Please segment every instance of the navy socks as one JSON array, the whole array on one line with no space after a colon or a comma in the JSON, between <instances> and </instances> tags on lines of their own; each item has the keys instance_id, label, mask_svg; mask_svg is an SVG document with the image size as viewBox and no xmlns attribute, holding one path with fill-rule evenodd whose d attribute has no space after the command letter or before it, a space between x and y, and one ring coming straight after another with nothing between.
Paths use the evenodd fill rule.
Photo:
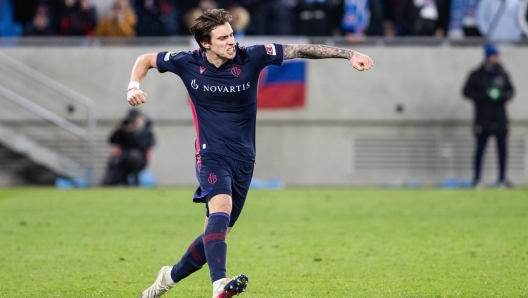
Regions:
<instances>
[{"instance_id":1,"label":"navy socks","mask_svg":"<svg viewBox=\"0 0 528 298\"><path fill-rule=\"evenodd\" d=\"M209 266L211 278L213 282L226 277L226 263L227 247L225 240L230 217L224 213L214 213L209 216L209 220L204 234L195 239L181 259L171 270L171 278L176 283L202 268L206 262Z\"/></svg>"},{"instance_id":2,"label":"navy socks","mask_svg":"<svg viewBox=\"0 0 528 298\"><path fill-rule=\"evenodd\" d=\"M173 266L171 273L171 277L174 282L178 282L186 277L202 268L202 267L206 262L203 239L201 234L189 247L185 254L182 257L179 263Z\"/></svg>"},{"instance_id":3,"label":"navy socks","mask_svg":"<svg viewBox=\"0 0 528 298\"><path fill-rule=\"evenodd\" d=\"M214 213L209 216L208 224L203 235L203 240L207 262L210 270L211 281L213 282L226 277L226 266L227 246L225 240L230 217L224 213Z\"/></svg>"}]
</instances>

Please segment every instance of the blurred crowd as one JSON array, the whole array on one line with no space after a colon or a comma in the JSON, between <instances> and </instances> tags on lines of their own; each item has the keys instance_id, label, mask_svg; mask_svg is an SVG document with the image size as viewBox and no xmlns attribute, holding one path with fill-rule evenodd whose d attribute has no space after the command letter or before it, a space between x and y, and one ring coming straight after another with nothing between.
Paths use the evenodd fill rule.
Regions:
<instances>
[{"instance_id":1,"label":"blurred crowd","mask_svg":"<svg viewBox=\"0 0 528 298\"><path fill-rule=\"evenodd\" d=\"M345 36L350 42L361 42L365 36L446 36L451 29L455 29L464 36L486 36L494 40L519 40L526 36L522 28L526 26L527 14L521 0L113 0L112 8L103 7L95 0L0 0L0 36L99 36L103 37L158 36L189 35L188 29L203 10L214 8L223 8L230 11L233 16L232 25L236 35L264 35Z\"/></svg>"}]
</instances>

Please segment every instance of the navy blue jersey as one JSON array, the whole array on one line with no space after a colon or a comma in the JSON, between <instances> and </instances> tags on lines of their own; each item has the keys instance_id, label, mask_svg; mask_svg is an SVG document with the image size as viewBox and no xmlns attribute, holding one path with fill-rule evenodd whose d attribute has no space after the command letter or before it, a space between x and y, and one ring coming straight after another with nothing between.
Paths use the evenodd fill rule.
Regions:
<instances>
[{"instance_id":1,"label":"navy blue jersey","mask_svg":"<svg viewBox=\"0 0 528 298\"><path fill-rule=\"evenodd\" d=\"M190 95L194 121L197 134L196 143L196 154L213 153L225 155L243 161L255 161L255 133L257 106L257 91L259 74L268 64L281 65L283 61L283 46L279 44L259 45L243 47L236 44L236 57L228 61L218 68L207 61L205 53L201 50L185 52L160 52L157 56L157 70L162 73L169 71L177 74L182 80Z\"/></svg>"}]
</instances>

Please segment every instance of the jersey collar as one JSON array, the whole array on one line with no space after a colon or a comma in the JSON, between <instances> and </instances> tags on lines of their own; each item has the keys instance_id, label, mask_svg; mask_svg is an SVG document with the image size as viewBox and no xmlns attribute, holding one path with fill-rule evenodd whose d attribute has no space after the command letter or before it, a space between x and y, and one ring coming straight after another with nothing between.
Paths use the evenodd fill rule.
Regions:
<instances>
[{"instance_id":1,"label":"jersey collar","mask_svg":"<svg viewBox=\"0 0 528 298\"><path fill-rule=\"evenodd\" d=\"M238 43L236 43L235 48L237 54L236 54L235 58L231 59L230 59L223 64L218 68L213 64L208 61L205 53L206 52L201 49L200 48L198 52L199 56L199 61L201 65L214 72L225 68L229 68L233 65L231 64L236 64L240 65L244 63L245 61L246 54L245 49L244 47L241 48Z\"/></svg>"}]
</instances>

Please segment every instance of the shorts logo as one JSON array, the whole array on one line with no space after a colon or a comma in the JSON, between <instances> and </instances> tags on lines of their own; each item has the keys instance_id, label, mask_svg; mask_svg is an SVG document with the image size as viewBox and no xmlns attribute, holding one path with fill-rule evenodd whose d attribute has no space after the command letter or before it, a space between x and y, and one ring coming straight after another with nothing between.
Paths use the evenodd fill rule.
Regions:
<instances>
[{"instance_id":1,"label":"shorts logo","mask_svg":"<svg viewBox=\"0 0 528 298\"><path fill-rule=\"evenodd\" d=\"M232 67L231 72L235 77L239 77L239 76L241 73L241 69L239 65L235 64L233 64Z\"/></svg>"},{"instance_id":2,"label":"shorts logo","mask_svg":"<svg viewBox=\"0 0 528 298\"><path fill-rule=\"evenodd\" d=\"M268 55L276 55L276 51L275 46L274 44L267 44L269 45L265 45L266 51Z\"/></svg>"},{"instance_id":3,"label":"shorts logo","mask_svg":"<svg viewBox=\"0 0 528 298\"><path fill-rule=\"evenodd\" d=\"M204 66L200 66L200 74L202 74L206 69Z\"/></svg>"},{"instance_id":4,"label":"shorts logo","mask_svg":"<svg viewBox=\"0 0 528 298\"><path fill-rule=\"evenodd\" d=\"M213 185L217 182L217 177L215 173L210 173L209 177L208 178L208 182Z\"/></svg>"}]
</instances>

